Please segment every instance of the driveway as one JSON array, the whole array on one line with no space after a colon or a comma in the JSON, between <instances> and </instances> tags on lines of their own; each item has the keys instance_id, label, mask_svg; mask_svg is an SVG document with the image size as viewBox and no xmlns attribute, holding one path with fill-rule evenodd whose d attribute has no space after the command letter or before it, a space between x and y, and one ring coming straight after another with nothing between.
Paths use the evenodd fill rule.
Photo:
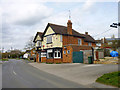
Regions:
<instances>
[{"instance_id":1,"label":"driveway","mask_svg":"<svg viewBox=\"0 0 120 90\"><path fill-rule=\"evenodd\" d=\"M77 83L67 80L64 79L48 73L31 66L32 65L27 64L27 62L23 62L22 60L14 60L12 59L7 62L4 62L2 65L2 87L5 88L86 88L86 87Z\"/></svg>"},{"instance_id":2,"label":"driveway","mask_svg":"<svg viewBox=\"0 0 120 90\"><path fill-rule=\"evenodd\" d=\"M28 63L31 65L41 70L52 74L63 78L77 83L88 86L89 87L94 87L95 84L96 86L95 80L99 77L105 73L113 72L114 71L118 71L118 65L106 64L86 64L74 63L70 64L72 63L66 64L53 64L37 63Z\"/></svg>"}]
</instances>

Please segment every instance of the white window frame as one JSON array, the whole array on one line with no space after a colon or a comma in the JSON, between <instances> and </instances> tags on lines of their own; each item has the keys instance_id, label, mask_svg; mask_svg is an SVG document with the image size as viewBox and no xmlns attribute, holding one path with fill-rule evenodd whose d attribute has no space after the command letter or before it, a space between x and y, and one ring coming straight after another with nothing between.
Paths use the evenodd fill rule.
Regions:
<instances>
[{"instance_id":1,"label":"white window frame","mask_svg":"<svg viewBox=\"0 0 120 90\"><path fill-rule=\"evenodd\" d=\"M64 54L66 54L66 51L63 51Z\"/></svg>"},{"instance_id":2,"label":"white window frame","mask_svg":"<svg viewBox=\"0 0 120 90\"><path fill-rule=\"evenodd\" d=\"M70 54L70 50L67 50L67 53Z\"/></svg>"},{"instance_id":3,"label":"white window frame","mask_svg":"<svg viewBox=\"0 0 120 90\"><path fill-rule=\"evenodd\" d=\"M100 46L101 46L101 43L98 43L95 45Z\"/></svg>"},{"instance_id":4,"label":"white window frame","mask_svg":"<svg viewBox=\"0 0 120 90\"><path fill-rule=\"evenodd\" d=\"M47 58L52 58L54 57L49 57L48 53L53 53L53 51L54 50L51 49L47 50Z\"/></svg>"},{"instance_id":5,"label":"white window frame","mask_svg":"<svg viewBox=\"0 0 120 90\"><path fill-rule=\"evenodd\" d=\"M78 45L82 45L82 40L80 39L78 39Z\"/></svg>"},{"instance_id":6,"label":"white window frame","mask_svg":"<svg viewBox=\"0 0 120 90\"><path fill-rule=\"evenodd\" d=\"M90 42L89 41L88 46L92 46L92 43Z\"/></svg>"},{"instance_id":7,"label":"white window frame","mask_svg":"<svg viewBox=\"0 0 120 90\"><path fill-rule=\"evenodd\" d=\"M41 52L41 57L46 57L47 53L46 55L46 52Z\"/></svg>"},{"instance_id":8,"label":"white window frame","mask_svg":"<svg viewBox=\"0 0 120 90\"><path fill-rule=\"evenodd\" d=\"M38 46L36 47L41 46L41 41L37 41L36 43L38 44L35 46Z\"/></svg>"},{"instance_id":9,"label":"white window frame","mask_svg":"<svg viewBox=\"0 0 120 90\"><path fill-rule=\"evenodd\" d=\"M61 58L61 50L58 49L54 51L54 58ZM57 52L57 57L55 57L55 52ZM60 57L58 57L58 53L60 53Z\"/></svg>"},{"instance_id":10,"label":"white window frame","mask_svg":"<svg viewBox=\"0 0 120 90\"><path fill-rule=\"evenodd\" d=\"M47 36L47 43L52 43L52 35L48 35L50 36Z\"/></svg>"}]
</instances>

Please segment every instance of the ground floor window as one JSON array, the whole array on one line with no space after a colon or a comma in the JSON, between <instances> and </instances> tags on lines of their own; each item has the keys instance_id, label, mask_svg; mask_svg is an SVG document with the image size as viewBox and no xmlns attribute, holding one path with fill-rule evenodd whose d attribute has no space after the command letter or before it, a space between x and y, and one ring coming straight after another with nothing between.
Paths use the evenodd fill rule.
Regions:
<instances>
[{"instance_id":1,"label":"ground floor window","mask_svg":"<svg viewBox=\"0 0 120 90\"><path fill-rule=\"evenodd\" d=\"M41 52L41 57L46 57L46 52Z\"/></svg>"},{"instance_id":2,"label":"ground floor window","mask_svg":"<svg viewBox=\"0 0 120 90\"><path fill-rule=\"evenodd\" d=\"M54 58L61 58L61 50L60 49L56 49L54 52Z\"/></svg>"},{"instance_id":3,"label":"ground floor window","mask_svg":"<svg viewBox=\"0 0 120 90\"><path fill-rule=\"evenodd\" d=\"M51 49L49 50L47 50L47 58L53 58L53 50Z\"/></svg>"}]
</instances>

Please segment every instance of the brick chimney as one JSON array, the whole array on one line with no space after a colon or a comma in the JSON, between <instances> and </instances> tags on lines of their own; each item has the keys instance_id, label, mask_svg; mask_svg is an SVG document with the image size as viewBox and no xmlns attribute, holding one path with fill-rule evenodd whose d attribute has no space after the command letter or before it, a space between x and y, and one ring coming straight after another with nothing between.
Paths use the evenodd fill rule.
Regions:
<instances>
[{"instance_id":1,"label":"brick chimney","mask_svg":"<svg viewBox=\"0 0 120 90\"><path fill-rule=\"evenodd\" d=\"M85 32L86 35L88 35L88 32Z\"/></svg>"},{"instance_id":2,"label":"brick chimney","mask_svg":"<svg viewBox=\"0 0 120 90\"><path fill-rule=\"evenodd\" d=\"M71 20L68 20L67 25L67 34L73 35L72 34L72 24Z\"/></svg>"}]
</instances>

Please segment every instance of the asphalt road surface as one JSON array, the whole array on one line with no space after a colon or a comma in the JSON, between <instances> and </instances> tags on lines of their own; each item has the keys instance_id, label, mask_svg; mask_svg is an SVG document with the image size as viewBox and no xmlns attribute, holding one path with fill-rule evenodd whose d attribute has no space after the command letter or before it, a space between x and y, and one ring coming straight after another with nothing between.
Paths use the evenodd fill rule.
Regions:
<instances>
[{"instance_id":1,"label":"asphalt road surface","mask_svg":"<svg viewBox=\"0 0 120 90\"><path fill-rule=\"evenodd\" d=\"M21 60L15 60L11 59L7 62L3 63L2 68L2 88L86 88L85 86L75 83L71 81L67 80L64 79L48 73L42 71L38 69L33 67L30 65L26 63Z\"/></svg>"}]
</instances>

